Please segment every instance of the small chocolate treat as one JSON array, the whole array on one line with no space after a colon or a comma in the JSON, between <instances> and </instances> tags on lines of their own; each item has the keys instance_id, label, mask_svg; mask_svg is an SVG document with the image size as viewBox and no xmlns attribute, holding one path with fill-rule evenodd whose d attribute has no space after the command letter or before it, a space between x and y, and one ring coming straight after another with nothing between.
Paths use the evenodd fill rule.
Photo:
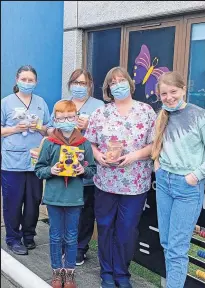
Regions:
<instances>
[{"instance_id":1,"label":"small chocolate treat","mask_svg":"<svg viewBox=\"0 0 205 288\"><path fill-rule=\"evenodd\" d=\"M117 159L122 155L123 149L123 145L121 141L110 141L108 144L107 148L106 157L106 161L108 164L115 165L115 166L119 164L119 162L117 162Z\"/></svg>"}]
</instances>

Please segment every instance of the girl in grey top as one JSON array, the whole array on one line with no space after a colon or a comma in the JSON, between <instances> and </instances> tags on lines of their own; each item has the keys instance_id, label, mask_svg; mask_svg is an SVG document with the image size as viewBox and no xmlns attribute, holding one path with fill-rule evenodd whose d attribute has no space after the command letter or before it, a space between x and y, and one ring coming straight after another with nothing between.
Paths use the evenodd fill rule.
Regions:
<instances>
[{"instance_id":1,"label":"girl in grey top","mask_svg":"<svg viewBox=\"0 0 205 288\"><path fill-rule=\"evenodd\" d=\"M186 89L184 82L180 74L176 72L167 72L160 77L157 87L162 103L162 109L159 114L156 124L156 132L153 147L153 151L152 156L155 161L157 207L160 238L161 245L164 249L166 268L166 274L167 288L183 288L186 279L188 264L188 252L193 231L201 211L204 197L205 163L205 110L192 104L187 104L184 100Z\"/></svg>"}]
</instances>

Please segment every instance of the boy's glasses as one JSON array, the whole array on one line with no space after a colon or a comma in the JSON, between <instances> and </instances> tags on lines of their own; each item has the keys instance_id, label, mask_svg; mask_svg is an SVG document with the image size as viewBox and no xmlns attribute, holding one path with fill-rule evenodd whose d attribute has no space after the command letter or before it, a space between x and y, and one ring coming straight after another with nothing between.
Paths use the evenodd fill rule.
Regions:
<instances>
[{"instance_id":1,"label":"boy's glasses","mask_svg":"<svg viewBox=\"0 0 205 288\"><path fill-rule=\"evenodd\" d=\"M76 117L77 116L68 116L70 117L58 118L54 118L54 121L58 123L71 122L75 121Z\"/></svg>"}]
</instances>

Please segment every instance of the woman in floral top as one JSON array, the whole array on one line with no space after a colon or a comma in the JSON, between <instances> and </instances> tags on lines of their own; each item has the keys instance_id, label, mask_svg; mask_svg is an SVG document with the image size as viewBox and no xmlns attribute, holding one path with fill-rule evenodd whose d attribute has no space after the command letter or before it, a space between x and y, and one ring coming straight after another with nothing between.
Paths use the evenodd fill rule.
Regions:
<instances>
[{"instance_id":1,"label":"woman in floral top","mask_svg":"<svg viewBox=\"0 0 205 288\"><path fill-rule=\"evenodd\" d=\"M101 268L102 288L114 288L116 283L119 287L129 288L132 287L130 283L129 265L132 259L136 246L138 234L138 226L145 202L151 184L152 162L150 158L154 128L154 124L156 115L152 108L147 104L133 100L132 97L135 87L133 82L126 70L120 67L115 67L107 73L103 86L103 92L104 100L112 102L96 110L92 115L85 136L91 142L95 158L97 161L97 173L94 177L94 182L96 186L95 205L95 210L98 229L98 236L99 258ZM117 141L123 145L123 152L116 162L120 164L108 164L106 157L106 153L111 141Z\"/></svg>"}]
</instances>

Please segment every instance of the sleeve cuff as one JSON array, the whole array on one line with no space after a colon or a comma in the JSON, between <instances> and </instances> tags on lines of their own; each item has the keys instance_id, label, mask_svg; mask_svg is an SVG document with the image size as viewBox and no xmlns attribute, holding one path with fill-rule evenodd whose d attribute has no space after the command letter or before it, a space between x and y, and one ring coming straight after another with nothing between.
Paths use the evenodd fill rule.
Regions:
<instances>
[{"instance_id":1,"label":"sleeve cuff","mask_svg":"<svg viewBox=\"0 0 205 288\"><path fill-rule=\"evenodd\" d=\"M204 177L204 176L200 170L201 169L196 169L196 170L192 172L197 178L199 182L200 181L205 178Z\"/></svg>"}]
</instances>

